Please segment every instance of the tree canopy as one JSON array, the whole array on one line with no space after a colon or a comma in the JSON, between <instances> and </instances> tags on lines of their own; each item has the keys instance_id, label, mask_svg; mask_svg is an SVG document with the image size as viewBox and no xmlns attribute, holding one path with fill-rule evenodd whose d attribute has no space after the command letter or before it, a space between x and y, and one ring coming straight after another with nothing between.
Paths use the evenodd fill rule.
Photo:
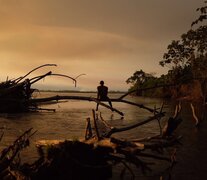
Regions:
<instances>
[{"instance_id":1,"label":"tree canopy","mask_svg":"<svg viewBox=\"0 0 207 180\"><path fill-rule=\"evenodd\" d=\"M155 85L165 84L165 83L169 84L178 83L176 84L188 83L194 80L198 80L201 84L202 87L205 87L207 80L207 27L206 23L207 17L207 6L204 6L196 9L199 13L198 17L192 23L189 31L181 35L181 40L174 40L168 45L166 54L164 52L163 59L158 63L163 67L168 67L169 69L168 73L159 77L155 77L151 74L143 72L143 70L136 71L131 77L127 79L126 83L132 84L131 90L138 89L142 88L146 86L146 84ZM204 88L203 91L204 95L206 92L206 88ZM206 5L207 1L204 1Z\"/></svg>"}]
</instances>

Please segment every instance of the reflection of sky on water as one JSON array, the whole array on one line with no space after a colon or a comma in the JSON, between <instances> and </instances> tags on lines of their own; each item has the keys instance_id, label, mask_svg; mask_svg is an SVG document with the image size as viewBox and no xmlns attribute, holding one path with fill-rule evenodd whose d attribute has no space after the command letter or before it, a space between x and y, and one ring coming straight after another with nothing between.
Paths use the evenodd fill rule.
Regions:
<instances>
[{"instance_id":1,"label":"reflection of sky on water","mask_svg":"<svg viewBox=\"0 0 207 180\"><path fill-rule=\"evenodd\" d=\"M33 142L42 139L75 139L79 137L83 137L85 132L86 122L86 118L90 117L92 120L92 109L95 109L97 103L85 101L77 101L71 100L64 103L42 105L41 108L56 108L56 113L50 112L27 113L21 114L14 114L10 115L6 114L1 114L0 119L1 119L0 124L1 131L6 132L1 143L1 147L4 147L13 142L15 138L23 132L31 127L38 131L33 138ZM102 112L102 117L110 124L115 127L123 127L146 119L153 114L145 110L131 105L115 102L113 106L123 112L125 115L123 119L118 114L100 106L98 113ZM151 136L159 133L159 127L157 121L155 120L140 127L124 132L114 135L117 136L127 138L138 138L146 136ZM162 103L160 99L155 99L135 97L127 97L128 100L143 104L152 108L156 105L156 107L160 107ZM70 94L64 93L59 94L62 95L66 95L89 96L96 97L95 93ZM41 93L41 96L53 96L58 93ZM110 94L109 96L112 98L116 98L120 96L120 94Z\"/></svg>"}]
</instances>

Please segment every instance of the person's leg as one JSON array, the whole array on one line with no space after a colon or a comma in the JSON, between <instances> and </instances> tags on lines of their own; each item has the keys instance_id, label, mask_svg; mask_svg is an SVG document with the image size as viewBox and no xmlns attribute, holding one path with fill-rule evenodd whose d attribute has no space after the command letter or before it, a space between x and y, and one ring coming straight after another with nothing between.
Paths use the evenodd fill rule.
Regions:
<instances>
[{"instance_id":1,"label":"person's leg","mask_svg":"<svg viewBox=\"0 0 207 180\"><path fill-rule=\"evenodd\" d=\"M96 110L97 111L98 111L99 103L97 103Z\"/></svg>"},{"instance_id":2,"label":"person's leg","mask_svg":"<svg viewBox=\"0 0 207 180\"><path fill-rule=\"evenodd\" d=\"M113 108L111 101L110 99L109 101L108 101L110 106Z\"/></svg>"},{"instance_id":3,"label":"person's leg","mask_svg":"<svg viewBox=\"0 0 207 180\"><path fill-rule=\"evenodd\" d=\"M113 108L112 103L110 99L110 98L107 97L108 102L111 108ZM113 111L113 110L112 109L112 111Z\"/></svg>"}]
</instances>

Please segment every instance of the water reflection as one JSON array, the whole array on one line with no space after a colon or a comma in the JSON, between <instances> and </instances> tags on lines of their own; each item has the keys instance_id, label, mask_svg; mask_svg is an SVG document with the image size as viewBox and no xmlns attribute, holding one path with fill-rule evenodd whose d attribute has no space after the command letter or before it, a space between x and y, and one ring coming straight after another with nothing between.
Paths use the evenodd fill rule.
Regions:
<instances>
[{"instance_id":1,"label":"water reflection","mask_svg":"<svg viewBox=\"0 0 207 180\"><path fill-rule=\"evenodd\" d=\"M22 133L26 130L32 127L33 129L39 131L31 138L32 142L30 148L23 152L24 153L24 157L27 161L35 159L37 155L34 142L43 139L75 139L79 137L83 137L85 132L86 119L92 116L92 109L95 109L96 105L94 102L87 102L70 100L59 104L49 104L40 106L43 108L47 108L56 109L56 112L20 113L22 114L0 114L0 132L4 132L4 136L0 144L1 149L9 145ZM123 117L105 108L100 106L98 113L101 112L104 119L113 127L124 127L144 120L152 114L145 110L128 104L120 103L115 102L113 106L123 112L126 115ZM200 142L198 133L192 122L192 117L190 108L187 104L183 104L182 117L184 121L178 129L178 132L182 134L184 137L185 148L180 150L182 155L186 153L188 149L195 150L195 143ZM115 137L134 138L141 138L147 136L153 136L159 133L160 129L157 121L156 120L139 127L122 133L114 134ZM161 106L163 100L157 99L134 97L127 97L128 100L145 105L152 108ZM164 109L167 115L161 122L163 126L168 117L174 115L174 104L166 102L167 104ZM55 93L41 93L41 96L45 97L57 95ZM96 97L96 94L91 93L87 94L78 94L80 96L89 96ZM120 96L120 94L111 94L110 98L116 98ZM60 95L68 95L67 93ZM77 94L68 94L71 95L77 95Z\"/></svg>"},{"instance_id":2,"label":"water reflection","mask_svg":"<svg viewBox=\"0 0 207 180\"><path fill-rule=\"evenodd\" d=\"M96 106L95 102L91 102L77 101L72 100L68 101L64 101L63 103L55 104L47 104L40 107L47 108L56 109L56 113L50 112L27 113L11 114L0 114L0 123L1 131L5 132L4 136L0 145L1 149L12 143L16 137L26 130L32 127L34 130L38 130L33 139L36 141L42 139L59 139L83 137L84 135L86 120L87 117L92 117L92 111ZM117 114L103 107L99 107L99 112L101 112L104 119L108 121L113 126L123 127L130 124L146 119L151 114L145 110L127 104L114 102L113 106L121 111L125 114L124 118ZM140 128L137 128L128 132L124 132L117 136L123 136L123 134L125 138L136 138L142 136L148 135L152 135L158 132L158 126L156 121L151 123L147 124ZM145 104L153 108L156 103L157 108L161 102L159 99L142 98L132 97L128 97L128 100L136 102ZM45 97L57 95L51 92L49 93L41 93L40 96ZM96 93L92 93L86 94L84 93L77 96L87 96L96 97ZM120 94L110 94L110 98L116 98L120 96ZM77 94L73 94L61 93L61 95L77 95Z\"/></svg>"}]
</instances>

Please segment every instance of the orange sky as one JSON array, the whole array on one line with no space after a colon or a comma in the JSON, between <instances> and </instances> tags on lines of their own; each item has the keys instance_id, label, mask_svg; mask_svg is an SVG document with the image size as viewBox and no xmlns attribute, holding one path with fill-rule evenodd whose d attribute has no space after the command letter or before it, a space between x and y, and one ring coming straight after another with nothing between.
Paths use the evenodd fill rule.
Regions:
<instances>
[{"instance_id":1,"label":"orange sky","mask_svg":"<svg viewBox=\"0 0 207 180\"><path fill-rule=\"evenodd\" d=\"M46 63L54 63L58 65L57 67L45 68L35 72L32 76L38 75L47 72L51 70L55 73L62 73L74 77L82 73L87 74L79 78L77 90L95 90L100 80L104 80L111 90L127 90L128 86L125 82L127 78L131 76L135 70L143 69L145 71L159 75L168 71L160 66L158 61L162 59L163 54L171 40L179 39L180 35L188 30L192 21L197 17L196 8L204 5L203 0L115 0L0 0L0 74L0 80L4 81L6 77L13 78L21 76L25 74L33 68ZM74 89L72 81L62 78L47 77L38 88L69 89Z\"/></svg>"}]
</instances>

